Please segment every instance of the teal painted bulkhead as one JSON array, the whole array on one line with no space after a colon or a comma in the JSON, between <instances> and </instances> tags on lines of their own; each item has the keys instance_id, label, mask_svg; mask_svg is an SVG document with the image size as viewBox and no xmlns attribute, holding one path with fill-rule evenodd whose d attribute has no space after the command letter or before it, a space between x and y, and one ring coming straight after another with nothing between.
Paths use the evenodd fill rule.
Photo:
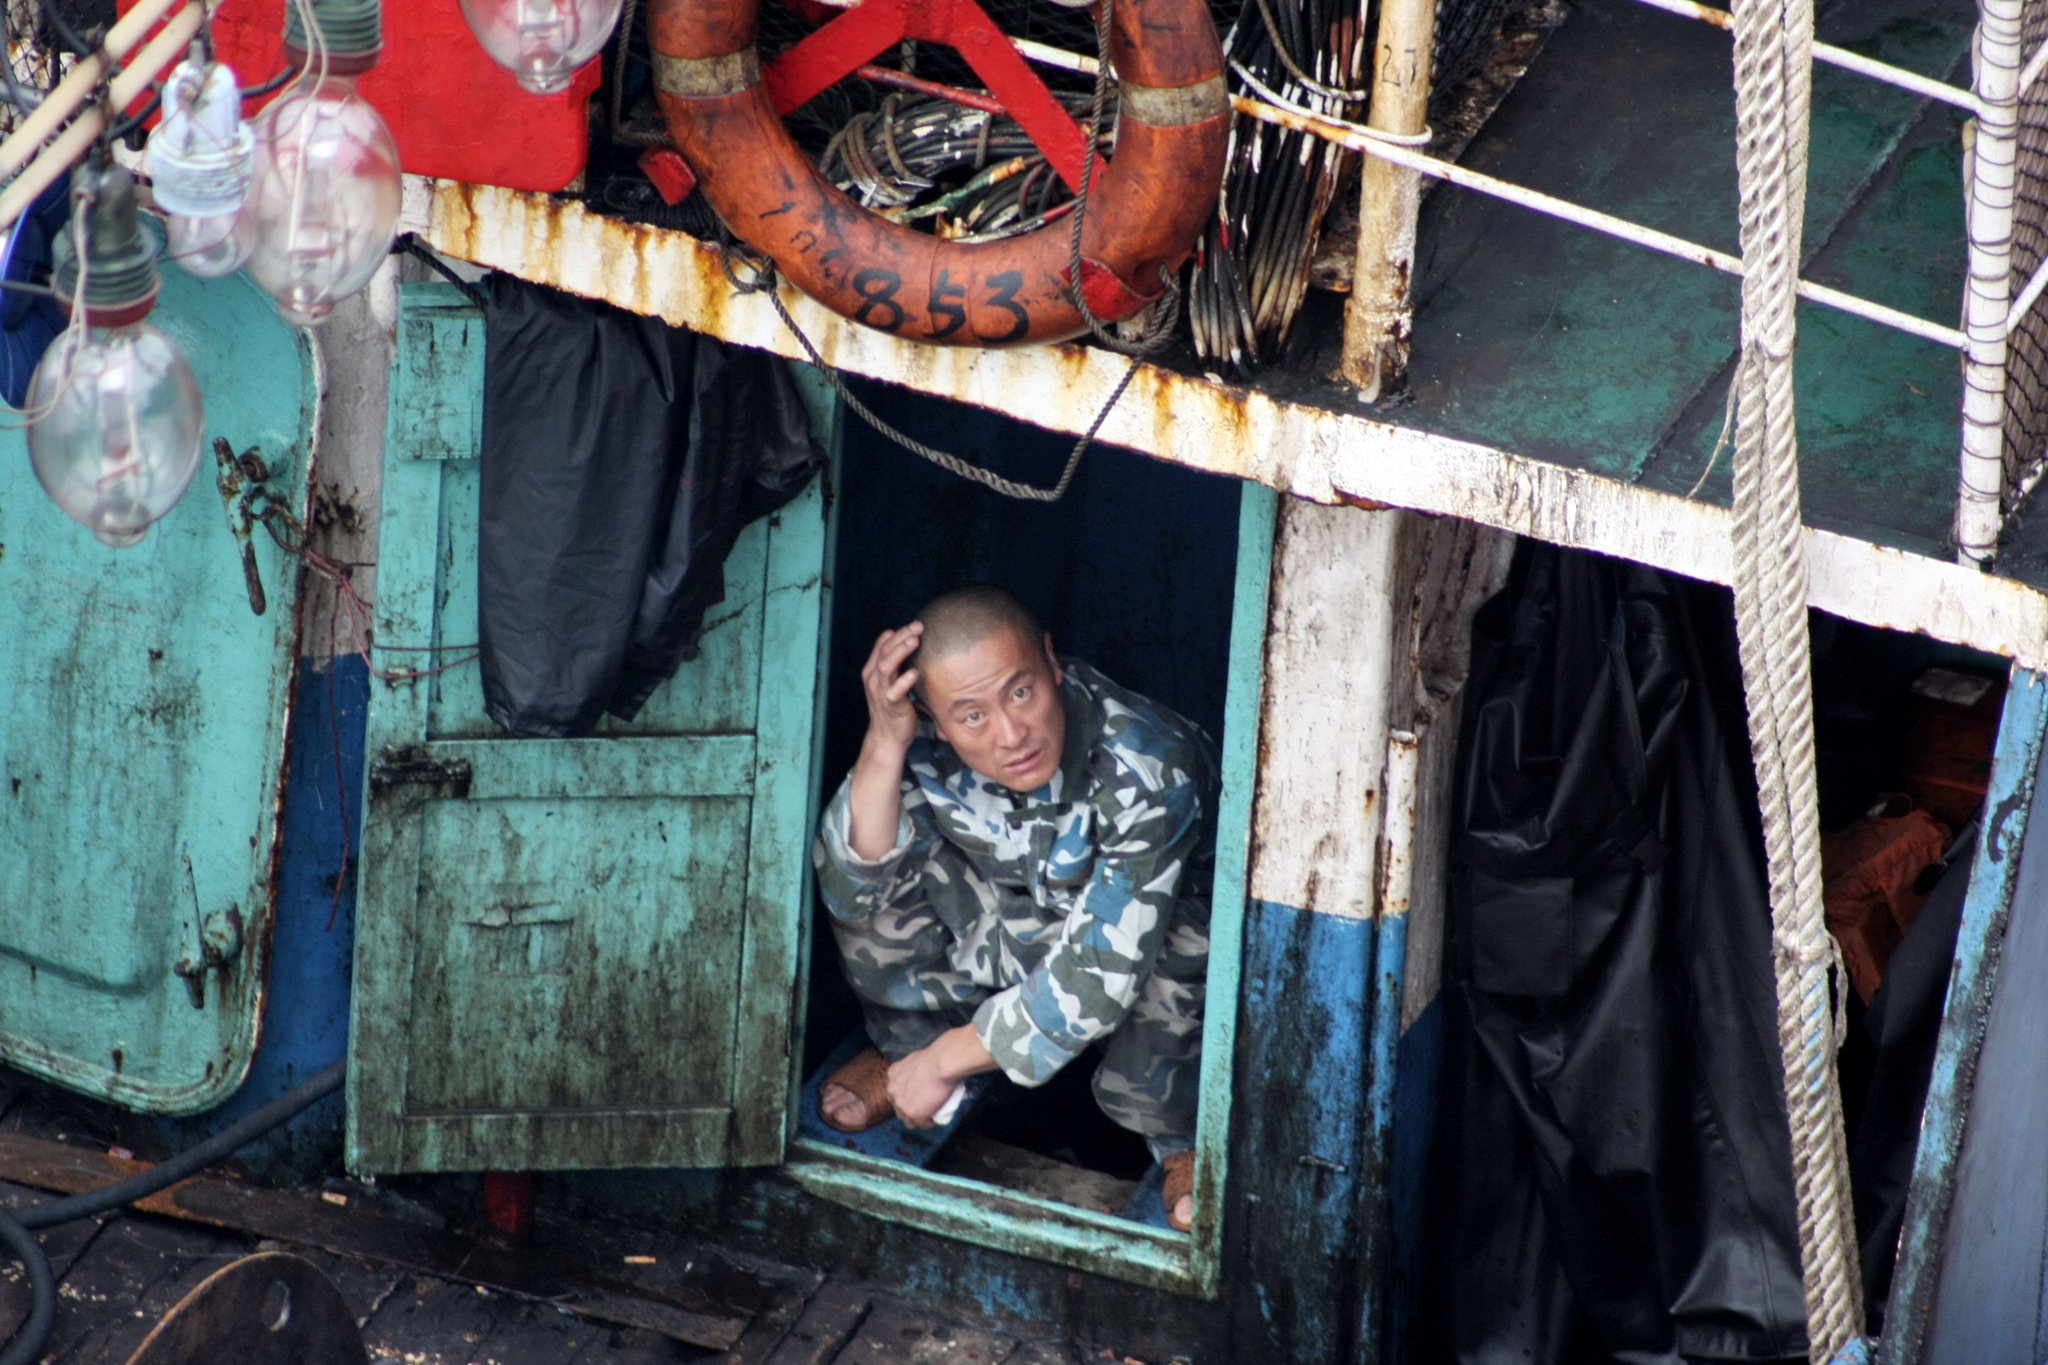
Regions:
<instances>
[{"instance_id":1,"label":"teal painted bulkhead","mask_svg":"<svg viewBox=\"0 0 2048 1365\"><path fill-rule=\"evenodd\" d=\"M368 775L383 750L411 741L469 760L476 807L504 800L531 813L571 785L585 802L619 777L598 755L497 759L460 671L411 684L376 681L353 659L301 673L290 780L277 788L292 651L287 576L263 560L281 659L271 703L280 722L263 756L271 786L216 807L249 814L281 810L280 905L264 1046L247 1090L195 1125L213 1127L338 1054L353 936L356 1092L399 1102L354 1113L356 1167L666 1165L669 1169L550 1175L542 1197L563 1212L630 1216L802 1262L883 1279L1057 1333L1116 1343L1140 1358L1346 1360L1366 1279L1353 1257L1367 1175L1361 1160L1372 937L1367 926L1278 905L1244 902L1235 1030L1206 1141L1229 1164L1208 1271L1168 1235L1130 1231L1168 1248L1180 1291L1133 1283L1130 1257L1108 1256L1100 1275L1070 1245L1052 1255L1017 1254L878 1219L807 1191L784 1170L681 1169L742 1155L722 1138L717 1152L653 1154L638 1136L573 1131L507 1148L467 1116L453 1135L430 1131L442 1114L476 1106L433 1098L406 1114L414 1061L437 1045L464 1053L448 1084L488 1087L500 1064L478 1055L472 1021L506 1005L418 991L416 973L387 970L375 941L402 910L458 971L445 945L469 935L521 933L524 963L545 962L551 925L509 911L504 925L427 917L430 897L380 894L375 859L392 851L374 808L394 795ZM806 600L804 565L774 550L778 532L811 558L810 602L836 586L834 620L760 627L746 659L746 711L784 704L836 632L838 672L879 622L907 614L950 575L1012 581L1068 648L1179 707L1221 736L1242 779L1252 770L1265 551L1239 563L1240 536L1271 533L1272 495L1105 447L1087 455L1082 486L1056 509L998 503L864 433L847 441L838 478L741 543L729 581L742 604L756 564L764 597ZM384 495L387 541L379 559L386 640L454 644L474 606L458 543L473 531L474 411L459 401L415 403L398 384ZM869 398L904 425L1026 478L1062 457L1041 435L991 415L875 388ZM731 1009L779 1010L793 1042L818 1055L837 1029L830 958L811 956L796 1001L778 972L744 1005L748 943L677 934L732 985ZM405 318L434 365L417 376L434 395L475 385L473 310L449 288L408 288ZM828 735L794 752L801 826L845 761L846 678L828 676ZM209 581L212 597L251 619L225 520L202 486L176 514L231 572ZM461 827L440 840L450 856L506 858L493 810L463 812L431 790L407 798ZM590 876L589 856L645 832L597 821L552 867ZM790 1075L746 1073L777 1102L752 1114L779 1134ZM366 1005L396 1020L424 1005L448 1027L364 1030ZM325 1116L304 1135L295 1170L335 1153ZM703 764L681 749L639 769L666 781ZM780 893L794 929L810 923L806 888ZM668 716L660 743L714 729ZM0 574L17 570L13 500ZM622 734L590 742L617 751L646 741ZM1240 842L1233 874L1241 903L1245 852ZM532 973L511 972L509 985L532 991ZM1258 612L1233 643L1232 618ZM682 1047L672 1036L651 1035L647 1047ZM502 1064L547 1063L513 1050ZM210 399L225 383L202 372Z\"/></svg>"},{"instance_id":2,"label":"teal painted bulkhead","mask_svg":"<svg viewBox=\"0 0 2048 1365\"><path fill-rule=\"evenodd\" d=\"M280 779L294 675L300 566L258 526L248 544L263 598L259 612L215 477L214 440L259 456L269 471L263 488L296 515L305 513L313 396L304 344L248 280L198 281L169 264L151 322L175 340L194 370L207 412L201 465L186 496L135 548L111 550L59 511L35 481L18 418L0 428L0 838L0 1056L13 1066L135 1109L169 1115L207 1110L235 1093L250 1065L263 998L278 859Z\"/></svg>"}]
</instances>

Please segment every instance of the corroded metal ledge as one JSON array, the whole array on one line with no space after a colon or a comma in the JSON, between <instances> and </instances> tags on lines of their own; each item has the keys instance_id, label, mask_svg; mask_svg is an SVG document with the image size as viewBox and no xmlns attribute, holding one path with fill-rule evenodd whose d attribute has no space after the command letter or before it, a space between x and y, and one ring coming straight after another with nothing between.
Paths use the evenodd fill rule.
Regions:
<instances>
[{"instance_id":1,"label":"corroded metal ledge","mask_svg":"<svg viewBox=\"0 0 2048 1365\"><path fill-rule=\"evenodd\" d=\"M1354 414L1277 400L1254 389L1143 365L1101 431L1102 439L1168 461L1261 483L1314 501L1379 503L1463 518L1560 544L1591 549L1725 584L1731 578L1730 517L1727 509ZM444 253L747 345L806 359L765 299L738 294L726 279L715 250L685 234L588 214L575 200L449 182L408 182L408 224ZM1838 534L1807 530L1811 604L1847 618L1973 646L2039 669L2048 666L2048 595L2025 584ZM995 351L920 346L857 327L786 288L783 298L828 363L847 371L990 409L1057 431L1084 432L1121 377L1125 360L1078 344Z\"/></svg>"}]
</instances>

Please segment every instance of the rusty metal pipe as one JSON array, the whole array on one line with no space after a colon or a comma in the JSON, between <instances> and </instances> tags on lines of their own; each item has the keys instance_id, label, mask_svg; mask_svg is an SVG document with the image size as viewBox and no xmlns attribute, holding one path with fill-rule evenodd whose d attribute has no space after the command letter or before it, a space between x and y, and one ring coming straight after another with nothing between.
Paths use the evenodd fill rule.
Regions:
<instances>
[{"instance_id":1,"label":"rusty metal pipe","mask_svg":"<svg viewBox=\"0 0 2048 1365\"><path fill-rule=\"evenodd\" d=\"M1400 384L1407 368L1412 322L1411 280L1421 179L1414 171L1371 157L1361 166L1358 239L1352 292L1347 301L1339 377L1358 387L1367 401ZM1413 138L1426 132L1436 0L1383 0L1377 35L1374 78L1366 127L1398 137Z\"/></svg>"},{"instance_id":2,"label":"rusty metal pipe","mask_svg":"<svg viewBox=\"0 0 2048 1365\"><path fill-rule=\"evenodd\" d=\"M909 73L878 66L871 63L857 67L855 74L871 82L930 96L997 116L1004 116L1008 112L1001 102L986 94L920 78Z\"/></svg>"}]
</instances>

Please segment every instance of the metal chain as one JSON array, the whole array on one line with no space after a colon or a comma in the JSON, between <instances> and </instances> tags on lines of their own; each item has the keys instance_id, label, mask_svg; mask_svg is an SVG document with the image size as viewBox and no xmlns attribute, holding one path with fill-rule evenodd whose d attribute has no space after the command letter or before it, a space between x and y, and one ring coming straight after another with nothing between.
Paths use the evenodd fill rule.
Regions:
<instances>
[{"instance_id":1,"label":"metal chain","mask_svg":"<svg viewBox=\"0 0 2048 1365\"><path fill-rule=\"evenodd\" d=\"M1101 0L1097 18L1098 59L1082 175L1075 197L1070 241L1069 288L1071 299L1092 334L1104 346L1135 358L1155 354L1169 342L1180 312L1181 290L1177 276L1160 266L1161 281L1164 288L1164 307L1157 301L1140 314L1139 335L1128 340L1109 329L1093 312L1084 295L1082 267L1082 234L1090 196L1112 67L1110 42L1113 0Z\"/></svg>"},{"instance_id":2,"label":"metal chain","mask_svg":"<svg viewBox=\"0 0 2048 1365\"><path fill-rule=\"evenodd\" d=\"M1136 374L1142 359L1135 356L1102 408L1074 447L1055 486L1047 490L1012 481L907 435L868 408L851 390L797 323L775 288L775 265L730 238L721 244L721 264L729 281L738 293L765 293L784 324L850 410L885 437L952 474L1017 500L1050 503L1058 501L1074 481L1081 458ZM732 267L733 256L743 254L755 274L751 281L742 281Z\"/></svg>"}]
</instances>

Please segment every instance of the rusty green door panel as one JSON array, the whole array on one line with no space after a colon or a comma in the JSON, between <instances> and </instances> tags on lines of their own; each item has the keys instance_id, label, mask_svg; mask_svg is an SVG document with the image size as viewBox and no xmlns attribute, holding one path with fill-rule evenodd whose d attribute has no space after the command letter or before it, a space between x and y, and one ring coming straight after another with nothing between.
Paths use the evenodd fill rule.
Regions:
<instances>
[{"instance_id":1,"label":"rusty green door panel","mask_svg":"<svg viewBox=\"0 0 2048 1365\"><path fill-rule=\"evenodd\" d=\"M266 608L257 615L214 477L211 449L186 498L135 549L109 550L56 509L34 479L21 431L10 422L0 432L0 1058L9 1064L135 1109L176 1115L208 1109L237 1089L254 1054L268 948L281 764L294 663L299 568L259 528L251 542ZM300 340L246 278L203 283L169 267L152 321L179 343L204 394L207 436L259 451L270 471L267 490L302 515L307 485L306 433L313 402Z\"/></svg>"},{"instance_id":2,"label":"rusty green door panel","mask_svg":"<svg viewBox=\"0 0 2048 1365\"><path fill-rule=\"evenodd\" d=\"M482 384L482 318L457 289L439 284L404 288L383 481L377 608L380 642L441 647L432 657L456 665L416 680L373 684L351 1035L348 1163L357 1171L543 1169L772 1163L782 1159L818 712L827 517L822 480L776 516L748 527L726 562L726 599L708 615L702 651L629 722L607 721L597 737L569 740L509 738L485 715L477 664L465 659L477 625L478 401Z\"/></svg>"}]
</instances>

